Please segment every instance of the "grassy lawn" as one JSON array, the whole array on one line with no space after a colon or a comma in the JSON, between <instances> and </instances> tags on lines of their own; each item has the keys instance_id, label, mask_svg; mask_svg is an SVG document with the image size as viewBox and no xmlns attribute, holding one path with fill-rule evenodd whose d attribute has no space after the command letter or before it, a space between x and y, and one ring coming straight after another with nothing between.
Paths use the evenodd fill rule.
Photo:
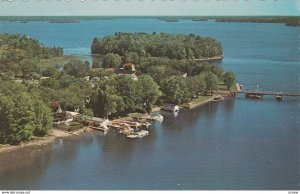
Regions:
<instances>
[{"instance_id":1,"label":"grassy lawn","mask_svg":"<svg viewBox=\"0 0 300 194\"><path fill-rule=\"evenodd\" d=\"M191 103L199 103L209 99L211 96L200 96L195 99L193 99Z\"/></svg>"},{"instance_id":2,"label":"grassy lawn","mask_svg":"<svg viewBox=\"0 0 300 194\"><path fill-rule=\"evenodd\" d=\"M218 90L223 91L228 91L226 84L225 86L224 83L220 83L218 87ZM235 84L231 86L229 90L232 91L236 91L237 89Z\"/></svg>"}]
</instances>

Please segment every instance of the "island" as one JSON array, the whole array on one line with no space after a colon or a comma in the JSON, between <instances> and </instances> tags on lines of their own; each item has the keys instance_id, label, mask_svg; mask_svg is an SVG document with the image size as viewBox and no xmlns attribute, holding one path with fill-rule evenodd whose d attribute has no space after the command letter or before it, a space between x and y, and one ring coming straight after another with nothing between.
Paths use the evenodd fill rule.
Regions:
<instances>
[{"instance_id":1,"label":"island","mask_svg":"<svg viewBox=\"0 0 300 194\"><path fill-rule=\"evenodd\" d=\"M283 23L287 26L300 26L300 17L298 16L251 16L253 17L247 16L241 16L237 17L228 17L216 18L215 22L238 22L257 23Z\"/></svg>"}]
</instances>

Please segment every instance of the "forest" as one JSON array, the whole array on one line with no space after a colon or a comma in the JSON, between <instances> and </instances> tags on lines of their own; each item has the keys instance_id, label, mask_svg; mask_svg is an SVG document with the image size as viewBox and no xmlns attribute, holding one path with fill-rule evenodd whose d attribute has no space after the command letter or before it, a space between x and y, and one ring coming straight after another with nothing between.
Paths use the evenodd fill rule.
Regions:
<instances>
[{"instance_id":1,"label":"forest","mask_svg":"<svg viewBox=\"0 0 300 194\"><path fill-rule=\"evenodd\" d=\"M223 52L222 44L218 41L214 39L207 37L203 37L192 34L188 35L176 34L177 35L162 33L157 33L153 32L152 34L142 33L121 33L119 32L112 36L107 36L103 38L94 38L91 48L92 54L105 55L109 53L117 54L121 56L127 55L130 53L138 55L140 57L165 57L171 59L181 60L186 59L197 59L213 57L218 56L222 56Z\"/></svg>"},{"instance_id":2,"label":"forest","mask_svg":"<svg viewBox=\"0 0 300 194\"><path fill-rule=\"evenodd\" d=\"M42 69L39 64L41 60L49 59L56 57L61 57L63 54L63 48L52 48L46 47L40 44L38 40L33 39L28 36L24 35L18 35L0 34L0 71L3 75L3 73L7 73L7 75L14 76L24 77L29 76L33 73L41 74Z\"/></svg>"},{"instance_id":3,"label":"forest","mask_svg":"<svg viewBox=\"0 0 300 194\"><path fill-rule=\"evenodd\" d=\"M182 49L198 49L185 43L175 42L176 37L181 40L188 38L191 42L196 41L211 43L210 45L219 45L218 48L223 48L218 41L208 38L199 38L193 35L174 35L164 34L156 35L118 33L114 36L120 36L120 42L111 45L108 40L110 36L104 38L112 47L107 48L98 44L104 40L96 39L98 46L92 45L97 51L101 51L92 64L77 58L63 56L63 48L45 47L38 41L25 35L18 35L0 34L0 144L16 144L33 139L36 136L45 136L51 131L57 110L54 105L58 105L63 111L75 111L83 115L100 117L113 118L126 115L133 112L150 113L153 106L160 106L166 103L181 104L195 99L211 90L217 90L220 83L224 83L228 89L235 84L235 74L231 72L224 72L222 68L206 63L200 63L190 58L179 56L166 52L164 57L160 56L162 52L158 54L154 49L148 50L150 43L154 47L159 46L167 51L177 43L182 45ZM140 42L141 36L144 42L148 36L154 36L145 44L139 43L140 48L146 52L140 52L130 44L126 45L126 37L136 37ZM162 37L166 37L165 46ZM220 54L222 50L215 49ZM197 57L197 52L192 55ZM57 60L62 58L65 60Z\"/></svg>"}]
</instances>

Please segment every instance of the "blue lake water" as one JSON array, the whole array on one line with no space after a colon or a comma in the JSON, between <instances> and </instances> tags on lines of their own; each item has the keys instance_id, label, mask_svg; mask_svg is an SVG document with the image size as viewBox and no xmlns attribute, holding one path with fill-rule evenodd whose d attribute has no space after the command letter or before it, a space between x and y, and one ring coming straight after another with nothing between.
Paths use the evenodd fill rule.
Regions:
<instances>
[{"instance_id":1,"label":"blue lake water","mask_svg":"<svg viewBox=\"0 0 300 194\"><path fill-rule=\"evenodd\" d=\"M213 102L192 110L181 110L178 115L164 114L164 121L154 123L150 129L150 135L142 139L134 140L112 133L105 136L96 132L56 141L53 145L32 149L27 149L15 155L24 155L22 161L16 161L13 153L0 155L0 159L17 165L11 168L0 167L0 189L191 189L300 189L300 99L289 97L278 103L270 96L258 101L245 99L241 95L234 99L230 99L220 102ZM74 54L84 56L90 55L90 46L95 35L101 37L118 32L157 32L193 34L215 37L222 42L224 49L224 59L219 65L228 70L236 72L238 76L238 82L243 84L247 89L255 89L258 83L262 89L300 93L300 27L288 27L281 24L217 23L213 21L199 22L187 20L176 22L166 22L154 19L119 19L112 20L81 21L81 23L57 24L42 22L30 22L25 24L16 22L0 22L0 32L27 34L46 45L63 47L66 54Z\"/></svg>"}]
</instances>

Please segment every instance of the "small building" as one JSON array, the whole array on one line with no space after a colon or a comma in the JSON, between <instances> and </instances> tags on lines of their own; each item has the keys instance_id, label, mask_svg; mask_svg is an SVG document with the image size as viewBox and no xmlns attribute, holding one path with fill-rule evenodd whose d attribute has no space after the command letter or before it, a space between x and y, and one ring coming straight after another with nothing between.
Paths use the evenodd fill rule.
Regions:
<instances>
[{"instance_id":1,"label":"small building","mask_svg":"<svg viewBox=\"0 0 300 194\"><path fill-rule=\"evenodd\" d=\"M98 77L92 77L91 80L92 82L96 82L100 81L100 78Z\"/></svg>"},{"instance_id":2,"label":"small building","mask_svg":"<svg viewBox=\"0 0 300 194\"><path fill-rule=\"evenodd\" d=\"M123 65L123 69L128 71L135 72L136 71L135 66L135 65L131 63L127 63Z\"/></svg>"},{"instance_id":3,"label":"small building","mask_svg":"<svg viewBox=\"0 0 300 194\"><path fill-rule=\"evenodd\" d=\"M176 112L180 111L179 110L179 106L177 105L171 104L167 104L165 105L160 109L167 111Z\"/></svg>"}]
</instances>

